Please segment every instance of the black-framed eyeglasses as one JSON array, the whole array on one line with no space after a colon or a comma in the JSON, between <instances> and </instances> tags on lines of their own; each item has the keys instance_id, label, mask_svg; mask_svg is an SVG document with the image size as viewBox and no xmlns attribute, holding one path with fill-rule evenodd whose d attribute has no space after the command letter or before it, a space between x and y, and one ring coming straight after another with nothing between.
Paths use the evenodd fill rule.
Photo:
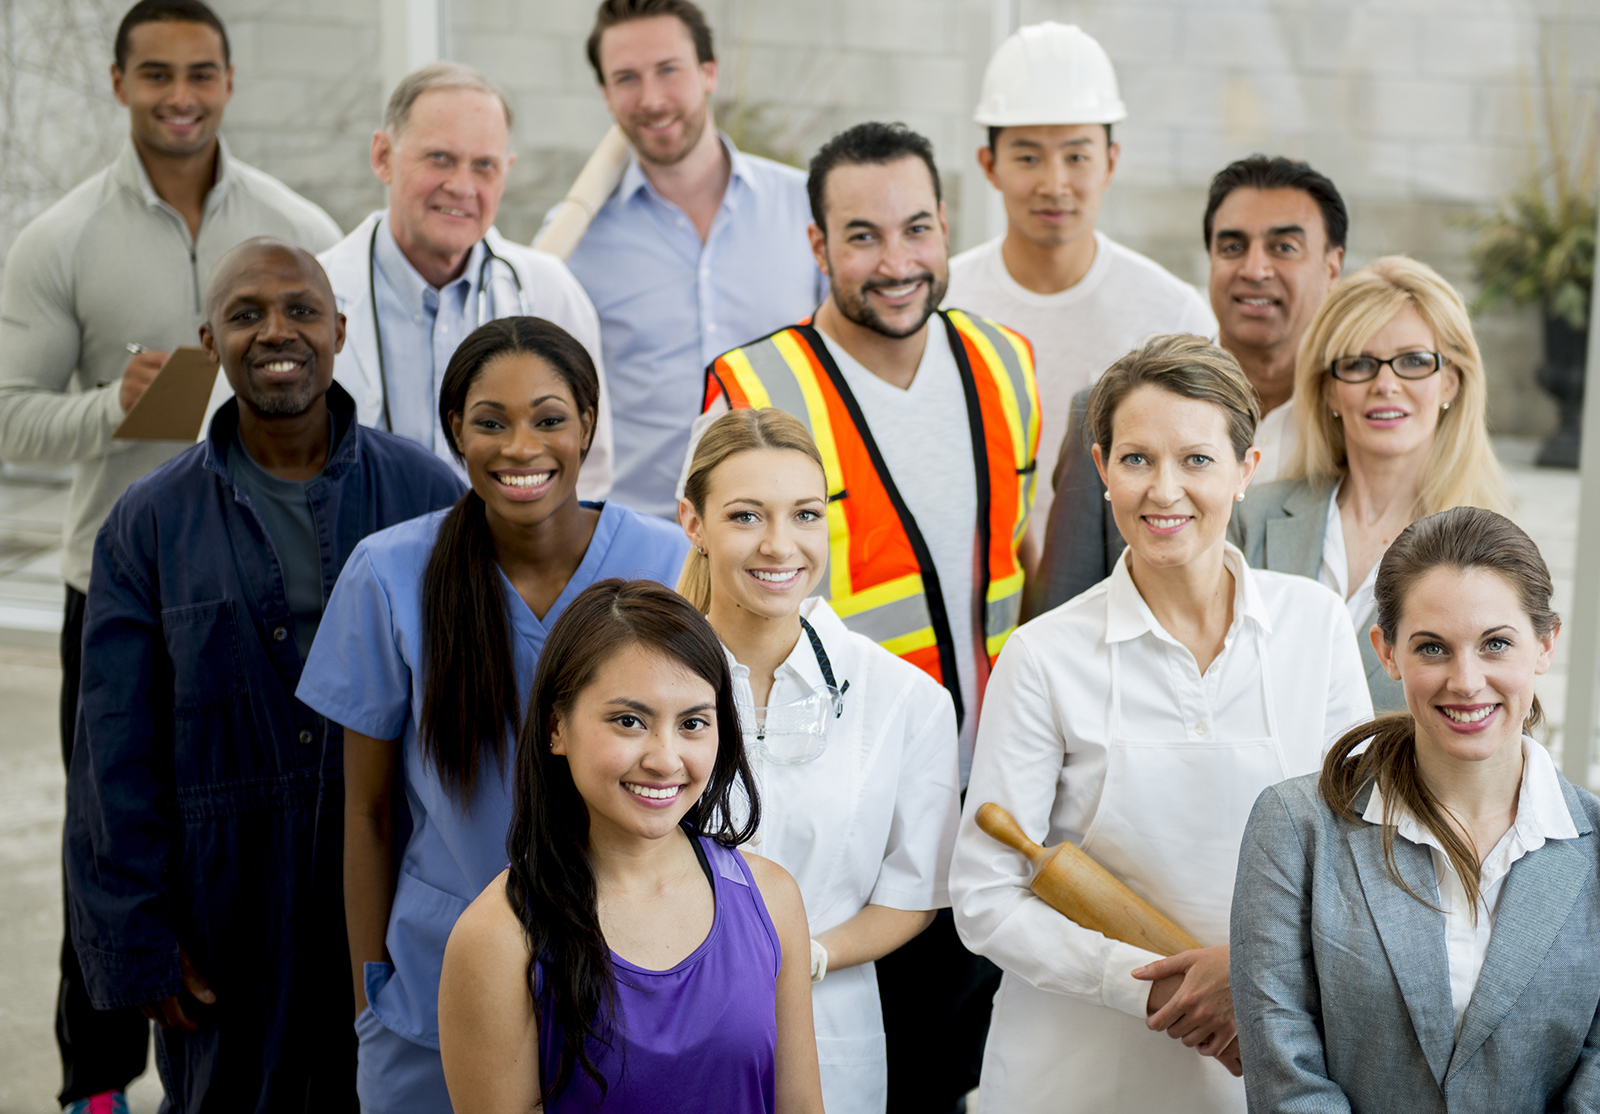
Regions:
<instances>
[{"instance_id":1,"label":"black-framed eyeglasses","mask_svg":"<svg viewBox=\"0 0 1600 1114\"><path fill-rule=\"evenodd\" d=\"M1433 375L1445 365L1445 358L1439 352L1415 351L1404 353L1382 360L1366 355L1342 357L1332 361L1328 370L1336 380L1353 383L1366 382L1374 379L1385 365L1389 366L1397 377L1409 380L1420 380Z\"/></svg>"}]
</instances>

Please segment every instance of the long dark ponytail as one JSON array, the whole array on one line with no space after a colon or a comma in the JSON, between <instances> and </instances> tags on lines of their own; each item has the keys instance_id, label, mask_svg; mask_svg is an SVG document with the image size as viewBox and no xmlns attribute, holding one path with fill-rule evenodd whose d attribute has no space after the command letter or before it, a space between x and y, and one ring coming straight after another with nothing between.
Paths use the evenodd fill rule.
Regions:
<instances>
[{"instance_id":1,"label":"long dark ponytail","mask_svg":"<svg viewBox=\"0 0 1600 1114\"><path fill-rule=\"evenodd\" d=\"M1547 566L1533 541L1516 525L1496 512L1474 507L1457 507L1416 521L1399 534L1383 556L1375 582L1376 622L1387 645L1394 647L1407 594L1425 574L1439 567L1462 571L1480 569L1501 575L1514 590L1535 634L1543 639L1559 628L1559 616L1549 607L1553 586ZM1390 878L1415 899L1433 907L1400 876L1393 851L1398 809L1402 806L1439 841L1462 883L1476 920L1481 864L1474 848L1449 821L1447 811L1425 783L1416 762L1416 721L1408 711L1381 716L1344 734L1328 751L1319 780L1319 793L1332 810L1348 821L1356 821L1355 799L1368 784L1375 784L1383 797L1382 845ZM1522 728L1529 733L1543 720L1542 707L1535 695ZM1369 745L1358 755L1353 753L1364 743Z\"/></svg>"},{"instance_id":2,"label":"long dark ponytail","mask_svg":"<svg viewBox=\"0 0 1600 1114\"><path fill-rule=\"evenodd\" d=\"M441 524L425 572L422 587L424 682L418 735L421 750L455 800L465 809L470 805L486 754L503 770L507 736L522 715L514 671L507 600L483 501L471 488L455 504ZM560 326L536 317L510 317L489 322L469 335L451 356L439 397L439 417L451 451L459 462L464 458L452 428L452 418L463 413L470 388L487 364L502 356L522 353L539 358L561 376L570 390L588 435L592 436L599 397L598 375L588 351Z\"/></svg>"},{"instance_id":3,"label":"long dark ponytail","mask_svg":"<svg viewBox=\"0 0 1600 1114\"><path fill-rule=\"evenodd\" d=\"M596 881L587 854L589 817L565 758L550 752L552 731L607 660L622 649L640 645L678 662L711 685L716 692L718 749L710 780L684 818L689 827L730 847L747 841L759 825L759 803L743 746L730 673L721 644L706 619L684 598L654 581L609 579L594 583L568 606L551 630L541 654L515 758L514 813L506 844L509 870L505 894L531 945L526 980L536 1003L548 1001L563 1037L557 1068L544 1082L545 1102L565 1087L579 1067L605 1092L608 1086L586 1047L591 1039L612 1044L609 1022L615 1006L615 981L609 950L599 924ZM739 794L749 803L742 824L734 813ZM536 966L543 964L542 988L536 980Z\"/></svg>"}]
</instances>

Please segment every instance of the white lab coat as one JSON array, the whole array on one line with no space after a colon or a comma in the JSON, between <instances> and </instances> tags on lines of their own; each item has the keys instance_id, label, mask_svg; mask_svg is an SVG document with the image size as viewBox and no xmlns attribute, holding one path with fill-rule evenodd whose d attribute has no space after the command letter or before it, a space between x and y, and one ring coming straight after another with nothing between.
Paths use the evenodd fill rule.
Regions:
<instances>
[{"instance_id":1,"label":"white lab coat","mask_svg":"<svg viewBox=\"0 0 1600 1114\"><path fill-rule=\"evenodd\" d=\"M1149 985L1129 973L1158 956L1075 925L1031 893L1027 860L977 829L973 814L983 802L997 802L1039 843L1075 842L1206 946L1226 944L1235 870L1244 826L1259 791L1280 780L1314 771L1331 739L1372 714L1352 626L1339 598L1311 579L1250 569L1231 545L1224 558L1235 579L1234 619L1220 656L1201 676L1191 653L1158 625L1121 560L1108 580L1016 630L1003 651L989 683L951 880L954 920L966 945L1004 968L984 1057L979 1107L988 1110L1144 1114L1156 1110L1243 1113L1244 1087L1219 1064L1144 1026Z\"/></svg>"},{"instance_id":2,"label":"white lab coat","mask_svg":"<svg viewBox=\"0 0 1600 1114\"><path fill-rule=\"evenodd\" d=\"M782 765L752 757L762 809L762 827L748 849L774 860L793 875L801 891L812 936L817 936L873 904L904 910L929 910L948 906L947 868L959 818L956 723L950 694L924 672L846 628L824 600L811 597L800 608L822 641L838 686L848 681L842 716L832 723L824 753L808 764ZM883 1114L888 1093L885 1041L874 963L829 972L813 990L813 1008L825 1106L830 1114ZM774 706L805 697L824 681L810 640L804 634L778 671L768 703ZM745 707L751 703L749 671L729 655L737 697Z\"/></svg>"},{"instance_id":3,"label":"white lab coat","mask_svg":"<svg viewBox=\"0 0 1600 1114\"><path fill-rule=\"evenodd\" d=\"M579 478L578 491L582 499L603 500L610 491L613 476L614 454L610 401L602 359L598 317L585 291L560 259L505 239L492 226L484 237L490 248L516 270L529 311L554 323L571 333L591 355L601 380L596 430ZM353 396L361 424L382 427L384 394L371 302L371 252L373 233L384 212L371 213L348 236L318 256L333 286L338 311L346 316L346 343L335 361L334 378ZM498 318L521 313L515 287L498 264L484 270L490 288L489 313ZM233 393L224 376L219 375L202 429L209 425L210 415ZM436 454L464 475L443 444L435 447ZM391 365L401 354L385 353Z\"/></svg>"}]
</instances>

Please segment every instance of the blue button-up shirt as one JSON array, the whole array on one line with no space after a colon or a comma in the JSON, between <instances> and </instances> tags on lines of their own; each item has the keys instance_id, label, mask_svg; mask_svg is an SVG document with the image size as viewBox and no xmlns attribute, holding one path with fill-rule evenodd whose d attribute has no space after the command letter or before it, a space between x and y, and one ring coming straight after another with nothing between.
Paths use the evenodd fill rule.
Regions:
<instances>
[{"instance_id":1,"label":"blue button-up shirt","mask_svg":"<svg viewBox=\"0 0 1600 1114\"><path fill-rule=\"evenodd\" d=\"M811 315L827 292L826 280L815 266L805 229L811 221L803 171L739 151L723 136L731 167L730 181L704 244L690 218L650 184L635 158L567 262L599 312L615 432L616 468L612 497L636 509L669 518L676 517L675 487L687 448L691 424L701 411L705 368L720 354Z\"/></svg>"},{"instance_id":2,"label":"blue button-up shirt","mask_svg":"<svg viewBox=\"0 0 1600 1114\"><path fill-rule=\"evenodd\" d=\"M385 363L386 390L391 430L397 435L431 448L437 455L446 455L444 436L437 412L437 402L448 362L462 340L477 327L477 299L478 281L486 248L482 240L472 248L460 277L438 290L431 286L399 250L385 215L376 236L374 283Z\"/></svg>"}]
</instances>

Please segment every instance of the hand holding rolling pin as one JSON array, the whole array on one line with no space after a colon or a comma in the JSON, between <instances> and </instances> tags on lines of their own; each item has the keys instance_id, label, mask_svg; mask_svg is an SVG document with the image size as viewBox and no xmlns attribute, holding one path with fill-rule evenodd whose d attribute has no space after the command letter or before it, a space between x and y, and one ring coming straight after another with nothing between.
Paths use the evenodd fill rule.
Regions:
<instances>
[{"instance_id":1,"label":"hand holding rolling pin","mask_svg":"<svg viewBox=\"0 0 1600 1114\"><path fill-rule=\"evenodd\" d=\"M1231 995L1228 986L1228 947L1203 948L1188 934L1137 895L1071 842L1063 842L1050 850L1033 843L1004 809L991 801L979 807L975 817L979 829L1027 857L1035 868L1029 888L1056 910L1082 926L1106 936L1168 957L1132 971L1134 977L1153 982L1148 1001L1147 1025L1154 1031L1165 1031L1202 1055L1214 1056L1236 1076L1241 1075Z\"/></svg>"}]
</instances>

